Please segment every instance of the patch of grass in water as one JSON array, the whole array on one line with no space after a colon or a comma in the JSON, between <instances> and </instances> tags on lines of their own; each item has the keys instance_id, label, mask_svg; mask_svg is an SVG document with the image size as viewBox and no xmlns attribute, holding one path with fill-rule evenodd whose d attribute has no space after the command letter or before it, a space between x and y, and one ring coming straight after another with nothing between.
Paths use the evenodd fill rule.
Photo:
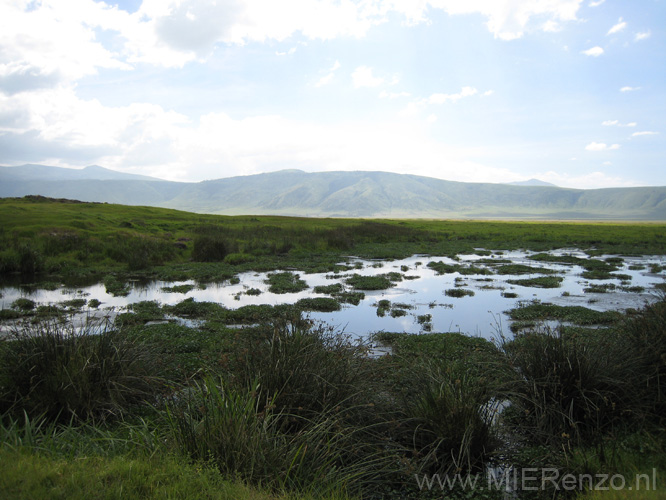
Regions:
<instances>
[{"instance_id":1,"label":"patch of grass in water","mask_svg":"<svg viewBox=\"0 0 666 500\"><path fill-rule=\"evenodd\" d=\"M561 306L548 303L531 303L527 304L523 304L506 312L512 320L523 321L533 321L554 320L568 322L578 325L608 325L616 323L621 320L622 315L615 311L602 312L579 306Z\"/></svg>"},{"instance_id":2,"label":"patch of grass in water","mask_svg":"<svg viewBox=\"0 0 666 500\"><path fill-rule=\"evenodd\" d=\"M346 279L346 283L353 287L356 290L384 290L393 287L394 283L385 275L371 276L364 276L356 274Z\"/></svg>"},{"instance_id":3,"label":"patch of grass in water","mask_svg":"<svg viewBox=\"0 0 666 500\"><path fill-rule=\"evenodd\" d=\"M479 267L472 264L468 265L460 264L447 264L441 261L432 261L427 264L427 267L431 268L439 275L456 273L456 272L462 275L490 275L494 273L490 269L483 267Z\"/></svg>"},{"instance_id":4,"label":"patch of grass in water","mask_svg":"<svg viewBox=\"0 0 666 500\"><path fill-rule=\"evenodd\" d=\"M376 311L377 316L382 317L384 317L386 313L390 310L391 306L391 302L390 301L386 299L382 299L375 304L375 307L377 307L377 313Z\"/></svg>"},{"instance_id":5,"label":"patch of grass in water","mask_svg":"<svg viewBox=\"0 0 666 500\"><path fill-rule=\"evenodd\" d=\"M594 284L589 287L583 289L584 293L608 293L617 289L617 286L614 284Z\"/></svg>"},{"instance_id":6,"label":"patch of grass in water","mask_svg":"<svg viewBox=\"0 0 666 500\"><path fill-rule=\"evenodd\" d=\"M562 277L549 276L545 277L539 277L523 279L507 280L507 282L511 284L516 285L527 287L540 288L559 288L563 280Z\"/></svg>"},{"instance_id":7,"label":"patch of grass in water","mask_svg":"<svg viewBox=\"0 0 666 500\"><path fill-rule=\"evenodd\" d=\"M346 292L346 291L338 294L334 294L334 297L342 303L350 304L355 305L359 305L361 300L365 299L365 294L362 292Z\"/></svg>"},{"instance_id":8,"label":"patch of grass in water","mask_svg":"<svg viewBox=\"0 0 666 500\"><path fill-rule=\"evenodd\" d=\"M422 325L426 323L430 323L432 320L432 315L430 314L425 314L423 315L419 315L416 317L417 321L417 323Z\"/></svg>"},{"instance_id":9,"label":"patch of grass in water","mask_svg":"<svg viewBox=\"0 0 666 500\"><path fill-rule=\"evenodd\" d=\"M339 301L333 298L327 297L315 297L313 298L303 298L296 302L295 306L303 310L309 311L328 312L333 312L341 310L341 305Z\"/></svg>"},{"instance_id":10,"label":"patch of grass in water","mask_svg":"<svg viewBox=\"0 0 666 500\"><path fill-rule=\"evenodd\" d=\"M343 285L340 283L336 283L329 285L320 285L313 288L314 293L327 294L331 295L339 293L343 291Z\"/></svg>"},{"instance_id":11,"label":"patch of grass in water","mask_svg":"<svg viewBox=\"0 0 666 500\"><path fill-rule=\"evenodd\" d=\"M474 291L468 289L460 288L452 288L454 289L449 289L445 290L444 294L450 297L459 298L461 298L467 296L473 296L475 295Z\"/></svg>"},{"instance_id":12,"label":"patch of grass in water","mask_svg":"<svg viewBox=\"0 0 666 500\"><path fill-rule=\"evenodd\" d=\"M545 274L549 275L558 273L557 271L545 268L536 267L520 264L509 264L507 265L502 265L495 269L497 274L506 275L538 274Z\"/></svg>"},{"instance_id":13,"label":"patch of grass in water","mask_svg":"<svg viewBox=\"0 0 666 500\"><path fill-rule=\"evenodd\" d=\"M194 318L203 318L223 314L226 310L224 307L216 303L210 302L198 302L193 299L195 298L190 297L172 306L168 305L163 308L168 314L170 314L181 317Z\"/></svg>"},{"instance_id":14,"label":"patch of grass in water","mask_svg":"<svg viewBox=\"0 0 666 500\"><path fill-rule=\"evenodd\" d=\"M15 300L12 304L12 308L18 310L25 312L34 310L37 304L33 300L22 297Z\"/></svg>"},{"instance_id":15,"label":"patch of grass in water","mask_svg":"<svg viewBox=\"0 0 666 500\"><path fill-rule=\"evenodd\" d=\"M121 297L129 295L130 291L129 284L126 282L119 279L113 275L107 275L103 280L106 292L111 295L115 297Z\"/></svg>"},{"instance_id":16,"label":"patch of grass in water","mask_svg":"<svg viewBox=\"0 0 666 500\"><path fill-rule=\"evenodd\" d=\"M86 299L80 298L77 298L68 300L62 302L62 305L71 309L78 310L82 308L86 305L87 301Z\"/></svg>"},{"instance_id":17,"label":"patch of grass in water","mask_svg":"<svg viewBox=\"0 0 666 500\"><path fill-rule=\"evenodd\" d=\"M295 293L299 292L308 288L307 283L303 280L301 280L298 274L287 272L281 272L279 273L273 273L268 275L266 282L269 286L269 291L276 294Z\"/></svg>"},{"instance_id":18,"label":"patch of grass in water","mask_svg":"<svg viewBox=\"0 0 666 500\"><path fill-rule=\"evenodd\" d=\"M195 287L194 285L190 284L183 284L181 285L177 285L169 287L163 287L160 289L164 292L173 293L178 293L185 294L194 289Z\"/></svg>"}]
</instances>

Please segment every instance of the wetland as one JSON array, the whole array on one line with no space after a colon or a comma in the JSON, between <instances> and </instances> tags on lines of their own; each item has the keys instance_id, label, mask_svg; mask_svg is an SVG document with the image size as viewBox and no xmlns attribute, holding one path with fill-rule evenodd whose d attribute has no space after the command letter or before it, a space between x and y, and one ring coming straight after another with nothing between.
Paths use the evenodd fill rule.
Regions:
<instances>
[{"instance_id":1,"label":"wetland","mask_svg":"<svg viewBox=\"0 0 666 500\"><path fill-rule=\"evenodd\" d=\"M0 200L0 328L0 489L37 498L65 490L70 496L93 495L102 487L134 497L149 491L191 499L193 491L205 491L210 498L440 498L442 492L420 490L424 477L541 467L554 468L561 474L657 472L659 488L666 468L666 421L665 224L321 219L203 215L160 209L30 198ZM447 492L449 498L505 499L506 491L470 490L461 487ZM552 498L559 493L549 488L534 492L508 492L521 498ZM593 493L577 489L573 494L589 499Z\"/></svg>"}]
</instances>

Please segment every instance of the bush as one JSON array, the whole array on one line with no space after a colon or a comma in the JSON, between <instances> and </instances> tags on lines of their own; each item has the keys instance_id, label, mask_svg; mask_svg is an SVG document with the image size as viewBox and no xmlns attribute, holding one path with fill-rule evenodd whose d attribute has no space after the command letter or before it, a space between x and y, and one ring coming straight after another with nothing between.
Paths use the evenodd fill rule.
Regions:
<instances>
[{"instance_id":1,"label":"bush","mask_svg":"<svg viewBox=\"0 0 666 500\"><path fill-rule=\"evenodd\" d=\"M53 421L79 421L96 418L119 417L131 406L151 398L159 386L157 379L152 378L155 361L149 348L136 342L129 341L123 333L109 329L107 325L99 323L87 323L80 332L70 324L44 322L37 325L24 325L3 340L0 346L0 412L20 416L24 413L33 418L43 415Z\"/></svg>"}]
</instances>

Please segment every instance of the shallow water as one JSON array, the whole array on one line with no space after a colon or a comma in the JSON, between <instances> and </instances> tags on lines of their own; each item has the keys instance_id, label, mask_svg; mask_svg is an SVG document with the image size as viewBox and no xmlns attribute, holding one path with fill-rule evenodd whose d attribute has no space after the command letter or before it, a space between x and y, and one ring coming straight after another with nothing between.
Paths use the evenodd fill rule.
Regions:
<instances>
[{"instance_id":1,"label":"shallow water","mask_svg":"<svg viewBox=\"0 0 666 500\"><path fill-rule=\"evenodd\" d=\"M358 306L344 305L341 311L330 313L308 312L312 319L325 321L352 335L364 336L377 331L405 332L409 333L454 331L491 338L502 332L509 336L509 318L503 313L523 301L537 300L563 305L581 305L600 311L639 308L656 299L654 285L665 282L666 274L649 274L649 263L664 265L664 256L625 257L623 266L616 272L632 276L629 283L618 280L588 280L581 277L582 267L531 261L527 258L532 252L496 252L491 258L508 259L514 263L557 270L564 279L560 288L551 289L534 288L508 284L506 280L527 278L535 275L480 275L462 276L458 273L438 275L426 265L432 261L442 261L449 264L471 263L483 258L475 255L461 256L459 262L443 257L417 255L397 261L370 261L351 258L350 263L363 267L340 275L298 273L310 288L299 293L277 294L269 292L265 282L267 273L241 273L239 284L219 283L199 287L192 281L171 282L155 281L147 283L133 282L128 297L114 297L107 293L103 284L72 288L62 286L53 291L11 287L1 288L0 308L9 308L18 297L26 297L40 304L53 304L76 298L97 299L103 303L95 314L112 316L130 304L141 301L152 300L165 304L175 304L190 297L197 301L216 302L228 308L236 308L244 305L294 303L302 298L326 295L312 293L313 286L340 283L350 274L376 275L394 271L417 278L398 282L394 288L378 291L365 291L366 296ZM586 293L582 290L590 285L605 283L645 287L643 294L620 291L609 293ZM376 302L382 299L409 306L403 317L377 316ZM457 285L474 292L473 296L458 298L449 297L443 292ZM191 283L195 287L186 293L165 292L162 288ZM586 254L573 250L554 252L586 258ZM424 325L417 320L418 315L431 315L431 320ZM257 296L244 294L250 287L263 291ZM644 270L628 270L629 265L646 265ZM519 294L516 298L502 297L504 291Z\"/></svg>"}]
</instances>

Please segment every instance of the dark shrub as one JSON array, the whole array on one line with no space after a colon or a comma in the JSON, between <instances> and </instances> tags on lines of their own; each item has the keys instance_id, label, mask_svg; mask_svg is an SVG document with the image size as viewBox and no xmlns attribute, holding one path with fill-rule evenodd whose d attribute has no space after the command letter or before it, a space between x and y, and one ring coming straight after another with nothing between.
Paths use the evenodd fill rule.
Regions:
<instances>
[{"instance_id":1,"label":"dark shrub","mask_svg":"<svg viewBox=\"0 0 666 500\"><path fill-rule=\"evenodd\" d=\"M194 261L201 262L219 262L224 260L228 252L227 247L223 238L217 235L199 235L194 239L192 257Z\"/></svg>"}]
</instances>

